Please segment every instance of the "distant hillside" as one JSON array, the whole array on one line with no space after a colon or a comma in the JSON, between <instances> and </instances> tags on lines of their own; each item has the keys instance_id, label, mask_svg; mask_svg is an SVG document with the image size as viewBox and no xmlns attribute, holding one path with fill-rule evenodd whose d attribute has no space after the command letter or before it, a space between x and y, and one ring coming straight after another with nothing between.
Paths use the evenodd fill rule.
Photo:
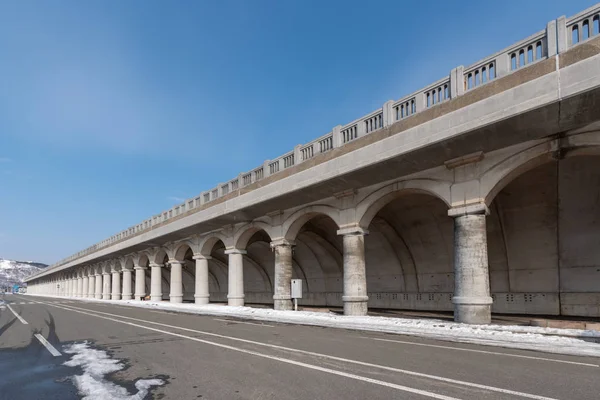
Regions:
<instances>
[{"instance_id":1,"label":"distant hillside","mask_svg":"<svg viewBox=\"0 0 600 400\"><path fill-rule=\"evenodd\" d=\"M27 261L21 261L7 260L0 258L0 287L11 286L15 284L22 284L26 277L47 267L48 265L42 263Z\"/></svg>"}]
</instances>

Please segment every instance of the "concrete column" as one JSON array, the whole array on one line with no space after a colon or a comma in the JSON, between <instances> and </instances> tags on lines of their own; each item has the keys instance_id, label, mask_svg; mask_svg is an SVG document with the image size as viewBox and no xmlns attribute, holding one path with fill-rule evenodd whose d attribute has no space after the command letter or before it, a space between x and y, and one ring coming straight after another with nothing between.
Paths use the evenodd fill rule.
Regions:
<instances>
[{"instance_id":1,"label":"concrete column","mask_svg":"<svg viewBox=\"0 0 600 400\"><path fill-rule=\"evenodd\" d=\"M151 270L151 291L150 295L152 301L162 301L162 271L163 264L150 264Z\"/></svg>"},{"instance_id":2,"label":"concrete column","mask_svg":"<svg viewBox=\"0 0 600 400\"><path fill-rule=\"evenodd\" d=\"M112 273L112 290L111 299L114 300L120 300L121 298L121 284L120 271L117 271L113 270Z\"/></svg>"},{"instance_id":3,"label":"concrete column","mask_svg":"<svg viewBox=\"0 0 600 400\"><path fill-rule=\"evenodd\" d=\"M85 275L82 280L83 281L81 297L83 298L87 298L88 296L89 278L87 275Z\"/></svg>"},{"instance_id":4,"label":"concrete column","mask_svg":"<svg viewBox=\"0 0 600 400\"><path fill-rule=\"evenodd\" d=\"M77 282L76 297L82 297L83 291L83 279L81 276L77 278Z\"/></svg>"},{"instance_id":5,"label":"concrete column","mask_svg":"<svg viewBox=\"0 0 600 400\"><path fill-rule=\"evenodd\" d=\"M131 300L132 298L132 271L133 270L124 268L123 271L123 288L122 299L125 300Z\"/></svg>"},{"instance_id":6,"label":"concrete column","mask_svg":"<svg viewBox=\"0 0 600 400\"><path fill-rule=\"evenodd\" d=\"M175 303L183 303L183 294L182 271L182 262L175 260L168 260L171 268L170 275L170 302Z\"/></svg>"},{"instance_id":7,"label":"concrete column","mask_svg":"<svg viewBox=\"0 0 600 400\"><path fill-rule=\"evenodd\" d=\"M95 284L95 276L94 274L90 274L88 280L88 284L87 297L90 298L94 298Z\"/></svg>"},{"instance_id":8,"label":"concrete column","mask_svg":"<svg viewBox=\"0 0 600 400\"><path fill-rule=\"evenodd\" d=\"M458 322L473 324L487 324L491 322L491 309L492 299L490 295L486 227L486 215L490 213L486 205L475 205L449 210L448 214L454 218L454 254L455 286L453 299L454 309L454 319Z\"/></svg>"},{"instance_id":9,"label":"concrete column","mask_svg":"<svg viewBox=\"0 0 600 400\"><path fill-rule=\"evenodd\" d=\"M108 300L110 299L111 287L111 274L108 272L103 272L102 276L103 286L102 299L104 300Z\"/></svg>"},{"instance_id":10,"label":"concrete column","mask_svg":"<svg viewBox=\"0 0 600 400\"><path fill-rule=\"evenodd\" d=\"M229 266L228 281L229 286L228 290L228 305L233 306L244 306L244 291L243 268L243 255L246 254L246 250L233 249L229 249L224 252L229 256L228 262Z\"/></svg>"},{"instance_id":11,"label":"concrete column","mask_svg":"<svg viewBox=\"0 0 600 400\"><path fill-rule=\"evenodd\" d=\"M95 274L95 283L94 298L97 299L101 299L102 297L102 291L103 287L102 276L101 274Z\"/></svg>"},{"instance_id":12,"label":"concrete column","mask_svg":"<svg viewBox=\"0 0 600 400\"><path fill-rule=\"evenodd\" d=\"M364 236L369 232L357 227L353 227L340 230L336 233L343 236L344 291L342 299L344 304L344 315L367 315L368 307L368 302L365 263Z\"/></svg>"},{"instance_id":13,"label":"concrete column","mask_svg":"<svg viewBox=\"0 0 600 400\"><path fill-rule=\"evenodd\" d=\"M208 260L212 258L209 256L198 255L194 255L195 265L195 296L194 294L196 304L209 304L209 279Z\"/></svg>"},{"instance_id":14,"label":"concrete column","mask_svg":"<svg viewBox=\"0 0 600 400\"><path fill-rule=\"evenodd\" d=\"M138 300L145 298L146 295L145 290L145 273L146 267L134 266L136 276L135 281L135 299Z\"/></svg>"},{"instance_id":15,"label":"concrete column","mask_svg":"<svg viewBox=\"0 0 600 400\"><path fill-rule=\"evenodd\" d=\"M283 242L272 242L271 245L275 253L274 284L274 293L273 297L275 310L292 310L291 289L292 267L292 244L287 242L281 241Z\"/></svg>"}]
</instances>

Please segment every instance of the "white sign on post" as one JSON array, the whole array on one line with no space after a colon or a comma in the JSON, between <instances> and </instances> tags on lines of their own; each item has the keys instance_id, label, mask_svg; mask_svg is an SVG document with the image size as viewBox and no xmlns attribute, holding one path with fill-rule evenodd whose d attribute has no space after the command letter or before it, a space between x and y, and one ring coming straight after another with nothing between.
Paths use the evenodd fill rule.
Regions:
<instances>
[{"instance_id":1,"label":"white sign on post","mask_svg":"<svg viewBox=\"0 0 600 400\"><path fill-rule=\"evenodd\" d=\"M291 282L291 297L294 298L302 298L302 280L300 279L292 279Z\"/></svg>"},{"instance_id":2,"label":"white sign on post","mask_svg":"<svg viewBox=\"0 0 600 400\"><path fill-rule=\"evenodd\" d=\"M291 282L291 296L294 300L294 308L297 312L297 300L298 298L302 298L302 280L300 279L292 279Z\"/></svg>"}]
</instances>

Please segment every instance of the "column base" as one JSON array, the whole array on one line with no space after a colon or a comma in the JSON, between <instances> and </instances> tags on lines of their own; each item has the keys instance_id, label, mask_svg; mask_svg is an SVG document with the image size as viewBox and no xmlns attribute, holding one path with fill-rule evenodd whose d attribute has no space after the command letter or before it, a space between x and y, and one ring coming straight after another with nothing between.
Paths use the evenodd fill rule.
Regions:
<instances>
[{"instance_id":1,"label":"column base","mask_svg":"<svg viewBox=\"0 0 600 400\"><path fill-rule=\"evenodd\" d=\"M228 296L228 305L231 306L244 306L244 297L232 297Z\"/></svg>"},{"instance_id":2,"label":"column base","mask_svg":"<svg viewBox=\"0 0 600 400\"><path fill-rule=\"evenodd\" d=\"M106 294L103 294L102 297L103 300L110 300L110 295Z\"/></svg>"},{"instance_id":3,"label":"column base","mask_svg":"<svg viewBox=\"0 0 600 400\"><path fill-rule=\"evenodd\" d=\"M95 297L93 298L98 299L102 299L102 295L101 294L97 294L93 296Z\"/></svg>"},{"instance_id":4,"label":"column base","mask_svg":"<svg viewBox=\"0 0 600 400\"><path fill-rule=\"evenodd\" d=\"M454 318L455 322L470 324L491 324L491 306L493 301L491 297L453 297L454 309Z\"/></svg>"},{"instance_id":5,"label":"column base","mask_svg":"<svg viewBox=\"0 0 600 400\"><path fill-rule=\"evenodd\" d=\"M119 294L112 294L111 297L112 300L119 300L121 299L121 295Z\"/></svg>"},{"instance_id":6,"label":"column base","mask_svg":"<svg viewBox=\"0 0 600 400\"><path fill-rule=\"evenodd\" d=\"M130 300L132 299L132 295L130 294L123 294L122 297L123 300Z\"/></svg>"},{"instance_id":7,"label":"column base","mask_svg":"<svg viewBox=\"0 0 600 400\"><path fill-rule=\"evenodd\" d=\"M151 301L160 302L162 301L162 294L160 295L151 295L150 301L151 299Z\"/></svg>"},{"instance_id":8,"label":"column base","mask_svg":"<svg viewBox=\"0 0 600 400\"><path fill-rule=\"evenodd\" d=\"M456 322L470 324L491 324L491 305L475 305L459 304L455 304L454 309L454 321Z\"/></svg>"},{"instance_id":9,"label":"column base","mask_svg":"<svg viewBox=\"0 0 600 400\"><path fill-rule=\"evenodd\" d=\"M205 304L209 304L209 296L194 296L195 298L195 304L203 305Z\"/></svg>"},{"instance_id":10,"label":"column base","mask_svg":"<svg viewBox=\"0 0 600 400\"><path fill-rule=\"evenodd\" d=\"M143 300L146 296L146 294L144 293L135 293L134 296L134 300Z\"/></svg>"},{"instance_id":11,"label":"column base","mask_svg":"<svg viewBox=\"0 0 600 400\"><path fill-rule=\"evenodd\" d=\"M289 297L288 299L274 299L274 309L277 310L286 311L293 310L293 305L292 301Z\"/></svg>"},{"instance_id":12,"label":"column base","mask_svg":"<svg viewBox=\"0 0 600 400\"><path fill-rule=\"evenodd\" d=\"M170 295L170 297L169 299L171 303L183 303L183 296L175 295Z\"/></svg>"},{"instance_id":13,"label":"column base","mask_svg":"<svg viewBox=\"0 0 600 400\"><path fill-rule=\"evenodd\" d=\"M366 316L368 311L368 296L343 296L342 298L344 305L344 315L351 316Z\"/></svg>"}]
</instances>

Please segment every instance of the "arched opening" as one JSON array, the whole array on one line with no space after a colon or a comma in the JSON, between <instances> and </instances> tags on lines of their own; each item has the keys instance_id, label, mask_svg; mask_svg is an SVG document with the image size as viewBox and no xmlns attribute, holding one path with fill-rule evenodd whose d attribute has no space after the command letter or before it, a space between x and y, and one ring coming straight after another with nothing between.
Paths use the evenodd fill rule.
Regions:
<instances>
[{"instance_id":1,"label":"arched opening","mask_svg":"<svg viewBox=\"0 0 600 400\"><path fill-rule=\"evenodd\" d=\"M530 314L599 317L598 300L600 294L600 201L600 157L591 155L580 155L543 163L517 176L499 191L490 205L490 214L487 220L488 246L491 291L494 299L493 312Z\"/></svg>"},{"instance_id":2,"label":"arched opening","mask_svg":"<svg viewBox=\"0 0 600 400\"><path fill-rule=\"evenodd\" d=\"M342 237L337 235L338 223L334 221L333 214L329 216L321 212L306 212L295 218L286 233L286 239L295 243L292 258L292 279L303 279L303 298L299 300L299 305L342 307L343 285L343 244Z\"/></svg>"},{"instance_id":3,"label":"arched opening","mask_svg":"<svg viewBox=\"0 0 600 400\"><path fill-rule=\"evenodd\" d=\"M182 282L183 302L194 302L195 288L195 261L193 258L193 251L189 245L185 243L183 243L176 249L174 258L182 263Z\"/></svg>"},{"instance_id":4,"label":"arched opening","mask_svg":"<svg viewBox=\"0 0 600 400\"><path fill-rule=\"evenodd\" d=\"M154 256L154 264L162 265L162 268L160 268L161 276L161 284L162 300L166 301L170 300L170 270L168 262L169 258L165 250L161 248Z\"/></svg>"},{"instance_id":5,"label":"arched opening","mask_svg":"<svg viewBox=\"0 0 600 400\"><path fill-rule=\"evenodd\" d=\"M225 254L225 244L220 238L212 237L207 240L201 250L201 253L206 256L210 256L208 263L209 286L210 302L227 303L228 287L228 255Z\"/></svg>"},{"instance_id":6,"label":"arched opening","mask_svg":"<svg viewBox=\"0 0 600 400\"><path fill-rule=\"evenodd\" d=\"M245 304L273 304L274 262L274 254L270 247L271 238L265 230L261 229L252 229L247 232L248 238L237 244L240 250L246 250L246 254L243 257L243 269L245 300Z\"/></svg>"},{"instance_id":7,"label":"arched opening","mask_svg":"<svg viewBox=\"0 0 600 400\"><path fill-rule=\"evenodd\" d=\"M150 296L151 284L151 270L149 266L150 262L148 256L145 254L140 254L138 261L138 266L144 268L144 292L146 296ZM134 288L136 288L135 283L135 276L134 279ZM134 272L134 276L136 275ZM140 299L135 298L138 300Z\"/></svg>"},{"instance_id":8,"label":"arched opening","mask_svg":"<svg viewBox=\"0 0 600 400\"><path fill-rule=\"evenodd\" d=\"M572 38L572 44L576 44L579 43L580 39L579 34L579 28L576 24L572 29L572 35L571 40Z\"/></svg>"},{"instance_id":9,"label":"arched opening","mask_svg":"<svg viewBox=\"0 0 600 400\"><path fill-rule=\"evenodd\" d=\"M361 221L361 226L367 227L369 234L365 239L366 274L370 308L378 308L416 310L442 310L449 311L453 309L451 300L454 287L453 254L453 220L448 215L448 206L445 201L434 195L420 190L408 190L404 189L389 193L371 204Z\"/></svg>"}]
</instances>

